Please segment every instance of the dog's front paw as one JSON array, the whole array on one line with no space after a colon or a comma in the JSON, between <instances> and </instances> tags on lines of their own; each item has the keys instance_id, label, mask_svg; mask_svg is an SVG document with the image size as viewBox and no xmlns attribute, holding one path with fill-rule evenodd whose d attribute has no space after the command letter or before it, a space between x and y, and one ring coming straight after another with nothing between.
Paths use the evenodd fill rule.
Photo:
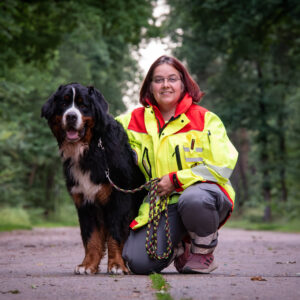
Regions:
<instances>
[{"instance_id":1,"label":"dog's front paw","mask_svg":"<svg viewBox=\"0 0 300 300\"><path fill-rule=\"evenodd\" d=\"M113 264L109 264L108 269L108 273L110 274L119 275L128 274L130 273L128 269L124 264L124 263L119 264L115 263L111 263Z\"/></svg>"},{"instance_id":2,"label":"dog's front paw","mask_svg":"<svg viewBox=\"0 0 300 300\"><path fill-rule=\"evenodd\" d=\"M77 266L76 265L74 272L75 274L80 275L89 275L98 273L99 270L98 267L86 266L82 264Z\"/></svg>"}]
</instances>

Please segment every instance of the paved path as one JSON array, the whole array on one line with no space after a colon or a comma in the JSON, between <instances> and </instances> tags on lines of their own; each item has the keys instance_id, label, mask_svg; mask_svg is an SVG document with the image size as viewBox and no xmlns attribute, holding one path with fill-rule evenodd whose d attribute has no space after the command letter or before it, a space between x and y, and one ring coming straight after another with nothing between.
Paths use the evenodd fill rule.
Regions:
<instances>
[{"instance_id":1,"label":"paved path","mask_svg":"<svg viewBox=\"0 0 300 300\"><path fill-rule=\"evenodd\" d=\"M82 261L83 253L79 230L75 228L57 228L55 229L35 229L31 231L16 231L9 233L0 233L0 299L44 300L111 299L156 299L155 294L148 276L110 276L106 274L106 261L101 262L101 273L93 276L82 276L73 274L74 266ZM169 292L175 300L228 299L232 300L253 299L296 299L300 299L300 234L290 234L237 230L227 229L220 229L219 245L216 251L216 258L220 268L208 275L185 275L176 273L175 269L172 265L164 271L163 276L169 283L171 287Z\"/></svg>"}]
</instances>

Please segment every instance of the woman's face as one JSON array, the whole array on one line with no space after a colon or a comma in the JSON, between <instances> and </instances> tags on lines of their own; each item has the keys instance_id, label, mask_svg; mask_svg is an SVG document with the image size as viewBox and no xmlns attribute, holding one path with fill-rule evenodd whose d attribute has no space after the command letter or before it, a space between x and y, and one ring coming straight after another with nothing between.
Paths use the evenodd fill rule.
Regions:
<instances>
[{"instance_id":1,"label":"woman's face","mask_svg":"<svg viewBox=\"0 0 300 300\"><path fill-rule=\"evenodd\" d=\"M153 76L151 84L151 91L158 105L160 110L166 112L175 109L178 102L183 91L183 84L181 80L180 73L172 66L168 64L163 64L158 66L154 69Z\"/></svg>"}]
</instances>

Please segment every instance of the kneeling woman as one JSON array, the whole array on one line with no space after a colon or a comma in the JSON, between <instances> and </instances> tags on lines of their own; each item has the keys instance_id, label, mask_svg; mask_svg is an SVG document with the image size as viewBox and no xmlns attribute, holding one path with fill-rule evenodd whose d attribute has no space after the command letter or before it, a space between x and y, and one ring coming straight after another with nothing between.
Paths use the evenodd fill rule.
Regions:
<instances>
[{"instance_id":1,"label":"kneeling woman","mask_svg":"<svg viewBox=\"0 0 300 300\"><path fill-rule=\"evenodd\" d=\"M228 138L223 123L215 114L198 105L203 95L199 88L186 69L177 59L167 56L162 56L153 63L146 76L140 92L140 102L143 106L134 110L129 114L121 116L117 118L123 125L127 132L131 146L136 154L137 163L148 180L158 177L157 191L160 198L150 214L150 219L160 217L156 235L153 236L154 240L148 241L154 231L147 226L149 219L149 197L146 198L140 208L139 214L131 224L132 229L123 250L123 256L132 272L139 274L147 274L160 271L169 265L173 260L177 270L182 273L208 273L217 268L213 255L218 239L218 228L225 222L232 212L235 194L229 180L237 160L238 153Z\"/></svg>"}]
</instances>

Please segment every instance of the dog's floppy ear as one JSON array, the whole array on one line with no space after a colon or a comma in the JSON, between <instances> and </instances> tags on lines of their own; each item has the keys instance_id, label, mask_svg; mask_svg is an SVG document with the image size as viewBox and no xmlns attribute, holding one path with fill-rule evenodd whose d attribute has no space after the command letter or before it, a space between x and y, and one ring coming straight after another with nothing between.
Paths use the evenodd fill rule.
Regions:
<instances>
[{"instance_id":1,"label":"dog's floppy ear","mask_svg":"<svg viewBox=\"0 0 300 300\"><path fill-rule=\"evenodd\" d=\"M108 110L109 107L108 104L104 98L104 97L98 90L91 86L89 87L88 88L88 93L90 97L93 110L97 125L105 125L107 120Z\"/></svg>"},{"instance_id":2,"label":"dog's floppy ear","mask_svg":"<svg viewBox=\"0 0 300 300\"><path fill-rule=\"evenodd\" d=\"M47 101L42 107L41 112L41 117L45 117L48 120L53 116L55 108L55 98L57 93L63 86L62 84L55 93L51 95L49 99Z\"/></svg>"}]
</instances>

